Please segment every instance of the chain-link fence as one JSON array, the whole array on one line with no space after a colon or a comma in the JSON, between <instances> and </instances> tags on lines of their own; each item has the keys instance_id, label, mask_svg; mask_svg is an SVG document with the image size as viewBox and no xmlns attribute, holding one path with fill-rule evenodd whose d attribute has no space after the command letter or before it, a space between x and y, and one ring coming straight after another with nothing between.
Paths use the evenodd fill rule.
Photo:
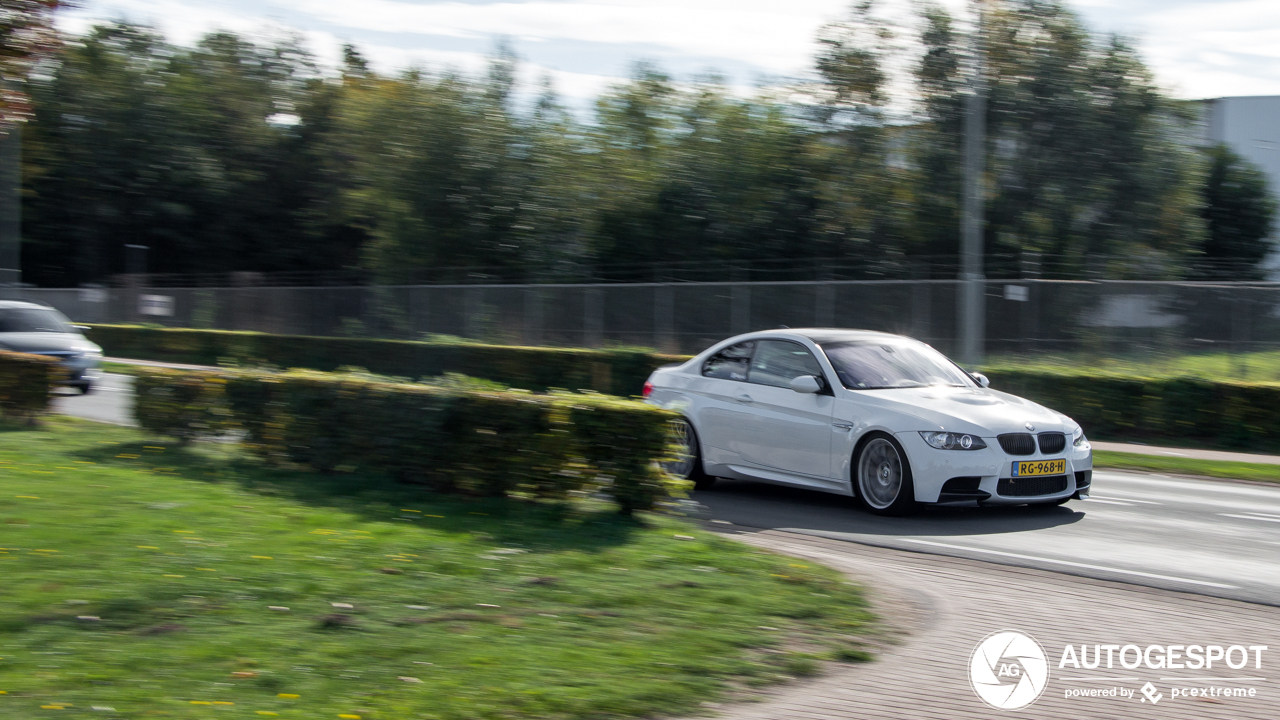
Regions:
<instances>
[{"instance_id":1,"label":"chain-link fence","mask_svg":"<svg viewBox=\"0 0 1280 720\"><path fill-rule=\"evenodd\" d=\"M0 294L49 304L80 323L147 322L176 327L212 328L294 334L418 338L431 334L450 335L497 343L595 347L630 345L691 354L731 334L786 325L861 328L900 333L922 339L950 354L956 350L957 280L882 280L878 281L491 285L308 287L7 289ZM1241 351L1280 347L1280 284L1107 281L1018 280L986 282L986 348L988 353L1085 352L1126 355L1144 352Z\"/></svg>"}]
</instances>

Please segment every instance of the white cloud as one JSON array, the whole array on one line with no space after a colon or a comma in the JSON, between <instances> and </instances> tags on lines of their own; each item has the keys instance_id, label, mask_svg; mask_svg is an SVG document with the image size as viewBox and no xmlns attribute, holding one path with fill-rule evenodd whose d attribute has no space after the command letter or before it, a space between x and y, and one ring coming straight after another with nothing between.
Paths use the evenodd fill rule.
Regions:
<instances>
[{"instance_id":1,"label":"white cloud","mask_svg":"<svg viewBox=\"0 0 1280 720\"><path fill-rule=\"evenodd\" d=\"M81 8L60 13L58 24L69 31L82 31L93 21L123 18L155 24L173 41L187 45L212 28L259 35L299 31L322 60L334 65L342 42L355 42L382 72L413 65L448 66L478 72L486 62L476 42L507 35L538 60L530 63L530 77L549 71L565 96L587 98L626 70L626 59L652 58L690 73L694 67L732 69L740 91L757 76L796 76L811 70L817 31L825 23L845 16L853 0L503 0L487 4L382 0L258 0L256 5L249 0L85 0ZM1273 0L1069 0L1096 32L1118 31L1134 36L1161 85L1184 97L1208 97L1232 94L1280 94L1280 2ZM917 0L880 0L885 13L902 19L913 11ZM965 12L966 0L945 0L942 4L956 14Z\"/></svg>"}]
</instances>

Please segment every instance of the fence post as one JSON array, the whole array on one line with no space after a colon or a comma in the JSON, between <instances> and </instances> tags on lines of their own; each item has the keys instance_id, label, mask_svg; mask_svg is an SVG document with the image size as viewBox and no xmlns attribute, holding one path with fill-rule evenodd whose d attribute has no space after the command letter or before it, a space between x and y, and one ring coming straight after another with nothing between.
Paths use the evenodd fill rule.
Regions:
<instances>
[{"instance_id":1,"label":"fence post","mask_svg":"<svg viewBox=\"0 0 1280 720\"><path fill-rule=\"evenodd\" d=\"M599 288L593 287L584 288L584 346L592 348L598 348L603 346L603 338L604 294Z\"/></svg>"},{"instance_id":2,"label":"fence post","mask_svg":"<svg viewBox=\"0 0 1280 720\"><path fill-rule=\"evenodd\" d=\"M748 332L751 324L751 291L750 284L742 280L745 274L742 268L731 268L731 275L733 279L730 292L731 299L730 318L731 334L735 335Z\"/></svg>"},{"instance_id":3,"label":"fence post","mask_svg":"<svg viewBox=\"0 0 1280 720\"><path fill-rule=\"evenodd\" d=\"M465 288L464 305L464 326L467 338L481 339L483 334L483 288Z\"/></svg>"},{"instance_id":4,"label":"fence post","mask_svg":"<svg viewBox=\"0 0 1280 720\"><path fill-rule=\"evenodd\" d=\"M829 265L820 262L815 268L815 300L814 327L832 327L834 323L834 288L830 281L831 275Z\"/></svg>"},{"instance_id":5,"label":"fence post","mask_svg":"<svg viewBox=\"0 0 1280 720\"><path fill-rule=\"evenodd\" d=\"M538 286L528 287L524 292L524 335L523 342L527 345L537 346L542 344L543 340L542 334L543 322L543 296L542 291Z\"/></svg>"},{"instance_id":6,"label":"fence post","mask_svg":"<svg viewBox=\"0 0 1280 720\"><path fill-rule=\"evenodd\" d=\"M679 348L675 338L674 319L674 288L669 284L660 284L655 287L654 298L654 344L657 349L664 352L679 352Z\"/></svg>"}]
</instances>

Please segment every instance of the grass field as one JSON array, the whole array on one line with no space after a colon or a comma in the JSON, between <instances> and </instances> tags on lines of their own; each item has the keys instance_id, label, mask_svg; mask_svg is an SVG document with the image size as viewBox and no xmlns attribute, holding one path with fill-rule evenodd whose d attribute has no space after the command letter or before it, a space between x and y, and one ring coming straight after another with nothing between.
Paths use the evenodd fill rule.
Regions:
<instances>
[{"instance_id":1,"label":"grass field","mask_svg":"<svg viewBox=\"0 0 1280 720\"><path fill-rule=\"evenodd\" d=\"M1280 465L1193 459L1093 450L1094 468L1130 469L1195 476L1275 482L1280 482Z\"/></svg>"},{"instance_id":2,"label":"grass field","mask_svg":"<svg viewBox=\"0 0 1280 720\"><path fill-rule=\"evenodd\" d=\"M232 445L172 446L129 429L55 417L38 430L9 428L0 433L0 691L0 718L193 718L583 718L688 714L707 701L744 697L761 686L817 672L826 660L862 660L882 640L857 588L826 568L758 551L669 517L622 518L612 507L588 500L560 503L432 498L416 488L353 475L326 476L265 468Z\"/></svg>"}]
</instances>

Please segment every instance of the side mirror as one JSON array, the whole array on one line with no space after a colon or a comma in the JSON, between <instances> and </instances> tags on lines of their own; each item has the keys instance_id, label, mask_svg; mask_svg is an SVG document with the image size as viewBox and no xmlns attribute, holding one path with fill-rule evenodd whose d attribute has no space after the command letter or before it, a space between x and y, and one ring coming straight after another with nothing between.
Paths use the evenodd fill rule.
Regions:
<instances>
[{"instance_id":1,"label":"side mirror","mask_svg":"<svg viewBox=\"0 0 1280 720\"><path fill-rule=\"evenodd\" d=\"M803 375L793 378L790 382L790 386L793 391L806 394L811 394L820 392L822 388L822 383L816 376L808 375Z\"/></svg>"},{"instance_id":2,"label":"side mirror","mask_svg":"<svg viewBox=\"0 0 1280 720\"><path fill-rule=\"evenodd\" d=\"M990 382L988 378L982 373L975 372L971 373L972 377L984 388L990 387Z\"/></svg>"}]
</instances>

